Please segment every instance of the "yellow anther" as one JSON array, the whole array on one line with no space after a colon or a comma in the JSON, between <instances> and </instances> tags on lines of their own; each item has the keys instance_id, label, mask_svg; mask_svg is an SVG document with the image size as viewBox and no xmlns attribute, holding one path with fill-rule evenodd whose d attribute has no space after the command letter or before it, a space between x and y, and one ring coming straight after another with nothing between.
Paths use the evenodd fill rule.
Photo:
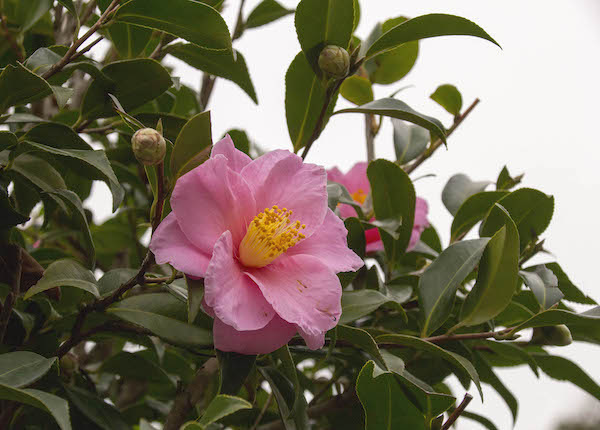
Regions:
<instances>
[{"instance_id":1,"label":"yellow anther","mask_svg":"<svg viewBox=\"0 0 600 430\"><path fill-rule=\"evenodd\" d=\"M262 212L256 215L249 225L246 233L239 247L239 256L241 263L248 267L263 267L269 264L285 251L296 244L306 236L298 233L300 228L307 227L299 221L290 221L291 210L273 205L272 208L267 208Z\"/></svg>"}]
</instances>

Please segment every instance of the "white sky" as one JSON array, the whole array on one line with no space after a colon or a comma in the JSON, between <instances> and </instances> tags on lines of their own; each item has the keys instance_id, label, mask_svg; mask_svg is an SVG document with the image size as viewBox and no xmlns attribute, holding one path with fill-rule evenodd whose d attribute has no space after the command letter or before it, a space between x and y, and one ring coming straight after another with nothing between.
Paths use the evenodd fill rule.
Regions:
<instances>
[{"instance_id":1,"label":"white sky","mask_svg":"<svg viewBox=\"0 0 600 430\"><path fill-rule=\"evenodd\" d=\"M477 180L494 180L505 163L513 174L526 172L523 184L556 196L555 218L546 234L548 247L573 281L594 298L600 299L595 265L598 252L598 197L600 154L598 134L594 127L599 123L597 103L600 99L600 1L596 0L415 0L411 1L361 0L362 14L357 34L364 39L376 22L400 15L412 17L433 12L456 14L475 21L502 45L503 50L479 39L463 37L436 38L421 42L419 59L413 71L398 84L376 87L376 98L385 97L402 85L415 85L398 96L414 108L450 124L452 118L428 97L439 84L452 83L462 92L465 107L479 96L481 104L450 139L448 151L443 150L414 173L414 177L433 172L438 176L417 181L417 193L429 201L431 220L447 245L452 218L441 203L441 190L450 176L462 172ZM231 128L245 128L252 140L269 149L282 148L291 149L285 118L284 99L284 74L299 49L292 15L268 26L247 31L234 45L246 58L260 102L257 107L235 84L219 79L210 104L215 139ZM593 398L572 385L541 377L539 381L527 367L496 372L520 401L520 411L515 430L550 429L564 416L579 416L584 407L598 407L598 403L587 403ZM307 161L346 169L365 157L363 121L361 115L336 115L312 149ZM489 416L501 430L511 428L510 412L494 390L486 389L483 406L476 395L468 410ZM557 353L576 360L596 381L600 381L600 347L583 344L560 349ZM376 142L376 154L381 157L393 158L391 126L387 120ZM183 64L172 62L184 82L198 89L201 74ZM239 2L230 0L225 16L231 29ZM102 187L96 187L96 198L110 212L110 197L106 197ZM458 426L459 430L482 429L478 424L463 419ZM260 0L248 0L245 11L249 13ZM279 0L288 7L295 8L298 0ZM339 101L338 108L348 105L345 101Z\"/></svg>"}]
</instances>

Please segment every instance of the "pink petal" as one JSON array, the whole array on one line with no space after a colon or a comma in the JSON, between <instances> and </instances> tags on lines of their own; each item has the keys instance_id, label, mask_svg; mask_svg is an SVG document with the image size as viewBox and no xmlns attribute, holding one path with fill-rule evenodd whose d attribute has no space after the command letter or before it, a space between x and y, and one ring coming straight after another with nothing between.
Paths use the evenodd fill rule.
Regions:
<instances>
[{"instance_id":1,"label":"pink petal","mask_svg":"<svg viewBox=\"0 0 600 430\"><path fill-rule=\"evenodd\" d=\"M291 209L293 213L291 221L298 220L307 226L303 232L308 237L322 224L327 208L326 174L323 167L312 164L305 164L300 157L288 151L273 151L267 159L261 160L264 156L252 162L243 169L242 175L254 191L257 207L259 211L274 205Z\"/></svg>"},{"instance_id":2,"label":"pink petal","mask_svg":"<svg viewBox=\"0 0 600 430\"><path fill-rule=\"evenodd\" d=\"M168 216L164 218L154 233L150 243L150 250L154 253L157 264L164 264L169 263L178 270L184 273L199 277L203 277L210 261L210 255L202 251L193 245L187 238L179 226L175 213L171 212Z\"/></svg>"},{"instance_id":3,"label":"pink petal","mask_svg":"<svg viewBox=\"0 0 600 430\"><path fill-rule=\"evenodd\" d=\"M343 222L332 211L328 209L323 223L312 236L302 241L286 251L288 255L306 254L319 258L322 263L326 265L335 272L340 272L355 271L364 265L363 260L356 255L353 251L348 248L347 241L347 231Z\"/></svg>"},{"instance_id":4,"label":"pink petal","mask_svg":"<svg viewBox=\"0 0 600 430\"><path fill-rule=\"evenodd\" d=\"M265 299L255 282L242 272L238 263L233 254L233 247L231 233L227 230L214 245L213 255L206 272L204 298L205 302L212 310L218 319L237 330L241 331L256 330L264 327L273 317L275 313L272 307Z\"/></svg>"},{"instance_id":5,"label":"pink petal","mask_svg":"<svg viewBox=\"0 0 600 430\"><path fill-rule=\"evenodd\" d=\"M332 328L337 324L341 311L341 286L338 278L333 270L321 262L319 258L304 254L298 255L289 255L283 254L278 260L263 268L247 271L248 275L257 283L266 299L273 307L278 315L290 323L294 323L311 335L316 335Z\"/></svg>"},{"instance_id":6,"label":"pink petal","mask_svg":"<svg viewBox=\"0 0 600 430\"><path fill-rule=\"evenodd\" d=\"M228 167L237 173L240 173L243 168L253 160L246 154L236 149L232 140L229 135L227 135L214 145L211 152L211 157L214 157L219 154L224 156L229 160Z\"/></svg>"},{"instance_id":7,"label":"pink petal","mask_svg":"<svg viewBox=\"0 0 600 430\"><path fill-rule=\"evenodd\" d=\"M325 343L325 332L321 332L317 334L310 334L306 332L299 327L298 326L298 331L305 341L306 345L313 350L319 349L323 347Z\"/></svg>"},{"instance_id":8,"label":"pink petal","mask_svg":"<svg viewBox=\"0 0 600 430\"><path fill-rule=\"evenodd\" d=\"M384 249L383 243L381 240L380 234L377 228L373 228L365 231L366 247L366 252L369 253L379 251Z\"/></svg>"},{"instance_id":9,"label":"pink petal","mask_svg":"<svg viewBox=\"0 0 600 430\"><path fill-rule=\"evenodd\" d=\"M360 190L366 194L368 194L370 190L370 184L367 175L367 171L368 163L364 162L359 162L354 165L349 172L345 174L344 180L346 185L345 185L348 190L351 194L356 192Z\"/></svg>"},{"instance_id":10,"label":"pink petal","mask_svg":"<svg viewBox=\"0 0 600 430\"><path fill-rule=\"evenodd\" d=\"M344 219L351 217L357 217L357 213L355 208L352 205L344 204L343 203L338 205L338 208L340 216Z\"/></svg>"},{"instance_id":11,"label":"pink petal","mask_svg":"<svg viewBox=\"0 0 600 430\"><path fill-rule=\"evenodd\" d=\"M258 330L248 331L237 331L232 327L227 325L218 319L214 319L213 330L213 336L215 348L224 351L237 352L243 354L266 354L274 351L286 344L295 335L297 330L295 326L285 321L276 314L271 321L264 327Z\"/></svg>"},{"instance_id":12,"label":"pink petal","mask_svg":"<svg viewBox=\"0 0 600 430\"><path fill-rule=\"evenodd\" d=\"M222 234L228 230L232 233L233 243L237 246L245 234L247 225L256 214L256 205L251 189L241 176L228 167L228 160L225 156L217 154L196 168L179 178L175 186L171 200L171 205L177 217L179 225L189 240L196 246L207 253L212 254L213 245Z\"/></svg>"},{"instance_id":13,"label":"pink petal","mask_svg":"<svg viewBox=\"0 0 600 430\"><path fill-rule=\"evenodd\" d=\"M427 218L428 210L428 204L424 199L417 197L416 201L415 210L415 217L410 239L407 249L408 252L413 249L416 245L419 240L422 233L429 225Z\"/></svg>"},{"instance_id":14,"label":"pink petal","mask_svg":"<svg viewBox=\"0 0 600 430\"><path fill-rule=\"evenodd\" d=\"M327 170L327 180L330 181L336 182L340 184L345 186L344 181L345 176L337 167L333 167L333 168Z\"/></svg>"}]
</instances>

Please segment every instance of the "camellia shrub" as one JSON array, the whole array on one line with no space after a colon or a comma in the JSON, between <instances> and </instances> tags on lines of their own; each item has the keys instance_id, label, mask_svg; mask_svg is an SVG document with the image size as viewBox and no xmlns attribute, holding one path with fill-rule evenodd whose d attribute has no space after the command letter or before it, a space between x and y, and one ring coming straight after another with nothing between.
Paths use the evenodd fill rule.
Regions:
<instances>
[{"instance_id":1,"label":"camellia shrub","mask_svg":"<svg viewBox=\"0 0 600 430\"><path fill-rule=\"evenodd\" d=\"M469 411L468 403L487 383L501 395L516 420L518 400L496 373L498 367L526 365L535 373L570 381L600 400L600 387L575 363L547 351L546 346L566 346L575 341L600 343L600 307L571 282L559 264L545 254L543 234L551 222L555 200L540 190L519 187L520 179L503 167L496 182L475 182L463 173L450 178L441 197L453 220L447 246L428 219L428 196L416 196L411 175L440 149L479 102L464 106L460 92L451 84L440 85L431 97L453 116L447 124L412 109L395 95L374 100L373 86L398 83L416 63L420 39L458 35L475 37L497 50L497 42L479 26L464 18L442 14L389 18L362 40L354 34L361 14L358 0L301 0L293 11L272 0L264 0L247 12L243 0L226 2L239 11L235 25L229 29L221 15L223 0L4 0L0 2L0 125L0 429L120 430L275 429L446 429L463 419L475 420L488 429L497 429L489 419ZM226 136L212 136L208 106L216 79L228 79L256 102L256 93L244 57L231 46L248 31L269 31L268 24L292 13L301 49L287 69L285 107L290 142L267 153L233 122ZM331 116L353 113L365 121L367 156L346 173L304 161L314 145L337 144L319 139ZM112 194L112 217L99 225L84 204L95 181L105 181ZM396 160L374 159L373 146L383 121L393 121ZM200 92L184 85L165 64L172 56L203 72ZM446 381L454 374L468 393L457 398ZM341 96L356 107L335 108Z\"/></svg>"}]
</instances>

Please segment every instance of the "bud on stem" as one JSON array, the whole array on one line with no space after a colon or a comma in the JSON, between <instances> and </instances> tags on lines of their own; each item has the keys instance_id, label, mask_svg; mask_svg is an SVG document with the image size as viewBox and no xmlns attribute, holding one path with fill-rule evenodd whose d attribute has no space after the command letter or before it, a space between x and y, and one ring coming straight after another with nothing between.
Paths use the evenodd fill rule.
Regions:
<instances>
[{"instance_id":1,"label":"bud on stem","mask_svg":"<svg viewBox=\"0 0 600 430\"><path fill-rule=\"evenodd\" d=\"M333 45L327 45L321 52L319 56L318 63L321 70L329 77L340 79L346 77L349 71L350 63L350 57L347 51L341 47Z\"/></svg>"},{"instance_id":2,"label":"bud on stem","mask_svg":"<svg viewBox=\"0 0 600 430\"><path fill-rule=\"evenodd\" d=\"M132 138L132 149L137 160L145 165L154 165L163 161L166 151L166 143L161 133L151 128L144 128L135 132Z\"/></svg>"}]
</instances>

